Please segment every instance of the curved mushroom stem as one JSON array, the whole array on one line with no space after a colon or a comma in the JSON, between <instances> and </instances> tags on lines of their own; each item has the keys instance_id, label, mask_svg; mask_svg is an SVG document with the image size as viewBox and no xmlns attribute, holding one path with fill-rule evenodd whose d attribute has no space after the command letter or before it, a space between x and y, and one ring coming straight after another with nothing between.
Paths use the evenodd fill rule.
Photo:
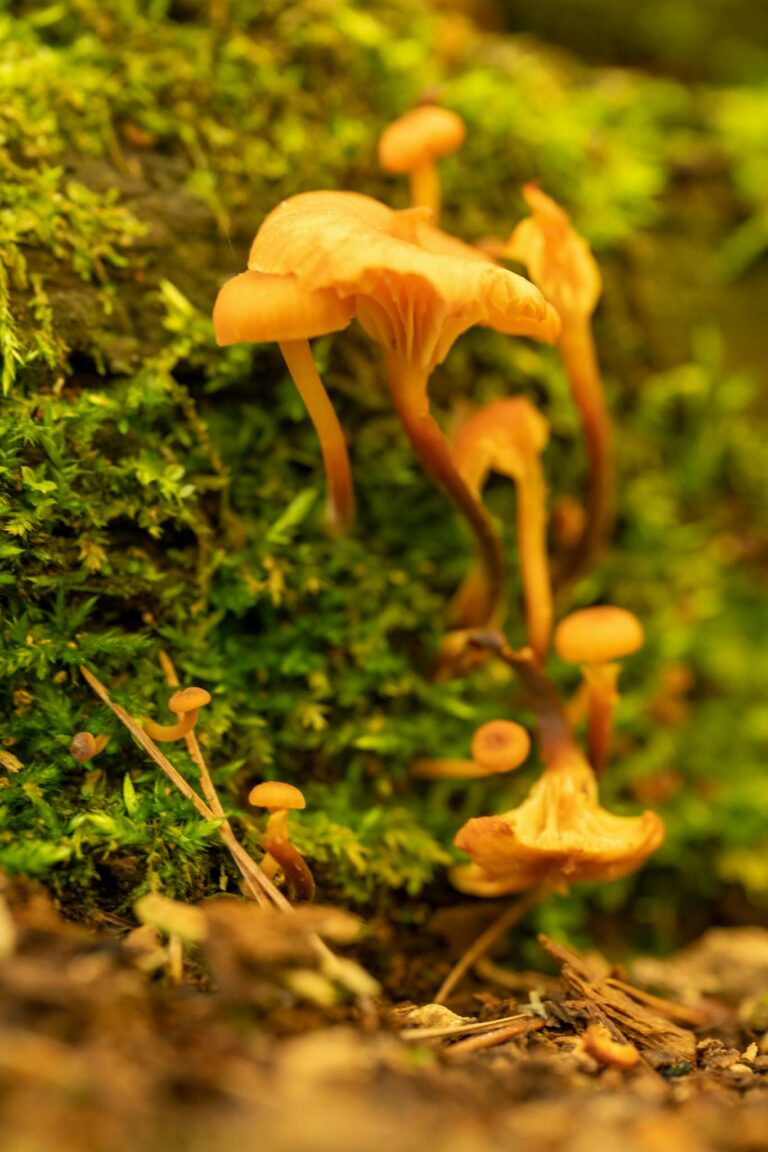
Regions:
<instances>
[{"instance_id":1,"label":"curved mushroom stem","mask_svg":"<svg viewBox=\"0 0 768 1152\"><path fill-rule=\"evenodd\" d=\"M429 758L421 758L412 762L409 769L411 775L416 778L427 780L464 780L486 778L494 773L471 759Z\"/></svg>"},{"instance_id":2,"label":"curved mushroom stem","mask_svg":"<svg viewBox=\"0 0 768 1152\"><path fill-rule=\"evenodd\" d=\"M575 404L579 412L586 445L589 470L585 527L576 544L566 557L557 577L557 591L561 592L576 580L589 566L610 532L614 514L614 471L612 426L605 400L589 319L575 318L564 325L558 345Z\"/></svg>"},{"instance_id":3,"label":"curved mushroom stem","mask_svg":"<svg viewBox=\"0 0 768 1152\"><path fill-rule=\"evenodd\" d=\"M441 188L439 175L436 163L431 158L423 161L409 173L411 205L415 207L428 207L433 213L432 223L437 224L441 206Z\"/></svg>"},{"instance_id":4,"label":"curved mushroom stem","mask_svg":"<svg viewBox=\"0 0 768 1152\"><path fill-rule=\"evenodd\" d=\"M496 623L501 612L504 587L504 558L500 539L484 507L473 494L456 466L448 441L430 413L427 392L428 375L421 369L391 354L387 359L389 382L395 404L408 438L427 472L443 490L468 523L475 537L479 552L479 568L471 570L455 598L452 609L457 627L482 627Z\"/></svg>"},{"instance_id":5,"label":"curved mushroom stem","mask_svg":"<svg viewBox=\"0 0 768 1152\"><path fill-rule=\"evenodd\" d=\"M147 735L155 742L171 742L185 737L194 728L199 712L197 708L183 714L177 724L172 726L160 725L149 719L143 722L143 728Z\"/></svg>"},{"instance_id":6,"label":"curved mushroom stem","mask_svg":"<svg viewBox=\"0 0 768 1152\"><path fill-rule=\"evenodd\" d=\"M583 666L582 671L587 688L588 700L587 744L589 761L597 777L602 773L608 757L613 731L613 722L615 707L618 700L617 684L620 668L618 662Z\"/></svg>"},{"instance_id":7,"label":"curved mushroom stem","mask_svg":"<svg viewBox=\"0 0 768 1152\"><path fill-rule=\"evenodd\" d=\"M274 860L283 872L287 883L291 900L307 902L313 899L315 892L315 882L311 871L305 860L289 841L268 842L265 839L264 844L267 849L267 859Z\"/></svg>"},{"instance_id":8,"label":"curved mushroom stem","mask_svg":"<svg viewBox=\"0 0 768 1152\"><path fill-rule=\"evenodd\" d=\"M541 757L547 767L553 768L575 756L581 756L562 704L554 687L538 664L530 647L519 650L512 649L501 632L492 629L475 631L469 639L470 643L492 652L513 668L526 691L536 714Z\"/></svg>"},{"instance_id":9,"label":"curved mushroom stem","mask_svg":"<svg viewBox=\"0 0 768 1152\"><path fill-rule=\"evenodd\" d=\"M333 530L343 532L351 525L354 517L354 496L348 452L344 434L328 395L318 373L308 341L304 340L280 341L280 348L292 378L303 400L319 439L328 484L329 520Z\"/></svg>"}]
</instances>

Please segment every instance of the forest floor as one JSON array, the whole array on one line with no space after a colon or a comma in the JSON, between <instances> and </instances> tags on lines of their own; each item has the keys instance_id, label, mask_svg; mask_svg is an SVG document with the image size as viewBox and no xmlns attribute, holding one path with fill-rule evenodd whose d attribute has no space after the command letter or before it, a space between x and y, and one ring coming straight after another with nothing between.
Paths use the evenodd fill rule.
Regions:
<instances>
[{"instance_id":1,"label":"forest floor","mask_svg":"<svg viewBox=\"0 0 768 1152\"><path fill-rule=\"evenodd\" d=\"M594 954L584 958L543 938L542 963L560 975L512 972L486 959L442 1007L428 1006L420 988L435 971L445 976L454 958L445 939L377 942L389 957L380 995L339 1000L318 968L314 933L345 947L356 928L353 917L330 909L306 908L289 917L231 897L219 897L195 908L177 905L179 931L201 941L182 950L164 944L151 922L127 932L117 921L93 931L65 920L41 887L6 880L0 906L0 1105L4 1152L96 1152L258 1148L275 1152L354 1152L504 1149L593 1149L595 1140L624 1152L754 1150L768 1148L768 932L758 928L715 929L671 959L638 961L628 975Z\"/></svg>"}]
</instances>

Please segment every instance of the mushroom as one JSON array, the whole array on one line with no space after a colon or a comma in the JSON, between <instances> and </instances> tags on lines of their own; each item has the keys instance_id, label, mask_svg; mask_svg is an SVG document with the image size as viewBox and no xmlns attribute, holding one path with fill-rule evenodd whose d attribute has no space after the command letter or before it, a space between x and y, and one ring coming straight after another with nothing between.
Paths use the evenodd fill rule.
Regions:
<instances>
[{"instance_id":1,"label":"mushroom","mask_svg":"<svg viewBox=\"0 0 768 1152\"><path fill-rule=\"evenodd\" d=\"M601 293L601 276L588 244L574 229L568 216L558 204L532 183L523 188L523 196L534 214L517 225L506 244L488 246L494 254L523 263L545 297L558 311L563 324L557 344L583 428L589 464L587 513L583 532L567 557L558 582L570 583L588 564L609 532L613 516L614 492L612 432L610 417L606 406L591 328L591 317Z\"/></svg>"},{"instance_id":2,"label":"mushroom","mask_svg":"<svg viewBox=\"0 0 768 1152\"><path fill-rule=\"evenodd\" d=\"M562 892L575 883L586 881L612 881L636 870L663 841L664 827L660 817L648 810L638 817L618 817L601 808L594 774L573 743L549 760L542 775L519 807L499 816L471 818L459 831L453 843L472 857L472 863L452 869L451 883L465 894L494 897L536 886Z\"/></svg>"},{"instance_id":3,"label":"mushroom","mask_svg":"<svg viewBox=\"0 0 768 1152\"><path fill-rule=\"evenodd\" d=\"M471 759L427 758L416 760L411 766L411 774L421 779L439 780L446 779L474 779L513 771L526 760L530 750L530 738L526 729L516 722L498 719L480 726L473 735L471 747Z\"/></svg>"},{"instance_id":4,"label":"mushroom","mask_svg":"<svg viewBox=\"0 0 768 1152\"><path fill-rule=\"evenodd\" d=\"M354 310L353 302L341 299L333 290L304 291L293 276L273 276L255 271L246 271L229 280L219 292L213 312L213 322L217 341L221 346L242 342L277 341L293 380L303 400L319 438L329 489L329 522L333 530L345 530L354 517L354 496L346 441L338 419L317 371L308 340L314 337L342 330L350 323Z\"/></svg>"},{"instance_id":5,"label":"mushroom","mask_svg":"<svg viewBox=\"0 0 768 1152\"><path fill-rule=\"evenodd\" d=\"M644 642L644 632L638 619L630 612L622 608L605 605L576 610L559 623L555 632L555 648L560 658L567 662L580 664L586 686L588 721L587 737L589 761L597 775L603 770L607 757L611 739L615 706L618 700L617 686L620 666L616 661L639 650Z\"/></svg>"},{"instance_id":6,"label":"mushroom","mask_svg":"<svg viewBox=\"0 0 768 1152\"><path fill-rule=\"evenodd\" d=\"M197 721L200 708L208 705L213 697L204 689L192 686L174 693L168 701L168 709L179 716L178 723L171 726L161 725L149 719L143 722L143 729L150 738L156 742L170 742L185 737L194 727Z\"/></svg>"},{"instance_id":7,"label":"mushroom","mask_svg":"<svg viewBox=\"0 0 768 1152\"><path fill-rule=\"evenodd\" d=\"M369 197L349 192L309 192L287 199L266 218L253 241L249 262L250 271L269 275L270 281L248 280L254 290L243 309L259 308L256 285L264 285L267 294L281 276L314 300L318 292L339 298L339 320L353 313L366 331L384 350L393 399L407 435L429 474L443 489L471 526L480 550L482 579L476 582L472 596L462 598L459 625L486 625L497 614L503 589L503 555L498 536L483 507L458 471L449 445L430 412L427 390L431 371L444 360L457 337L476 323L503 332L554 342L560 329L557 315L534 286L521 277L495 265L473 249L429 225L427 208L396 212ZM217 301L214 317L218 339L228 343L221 321L223 306ZM220 299L234 290L225 284Z\"/></svg>"},{"instance_id":8,"label":"mushroom","mask_svg":"<svg viewBox=\"0 0 768 1152\"><path fill-rule=\"evenodd\" d=\"M540 458L548 440L548 423L527 398L519 396L494 402L479 410L460 427L454 439L455 460L470 489L479 499L488 474L493 471L510 477L517 485L517 529L528 641L538 660L544 662L548 648L552 624L552 596L547 549L546 485Z\"/></svg>"},{"instance_id":9,"label":"mushroom","mask_svg":"<svg viewBox=\"0 0 768 1152\"><path fill-rule=\"evenodd\" d=\"M279 866L283 871L292 897L297 900L308 901L314 897L315 885L312 874L304 859L290 842L288 816L291 809L305 809L306 803L303 793L293 785L277 781L268 781L255 786L249 793L248 801L252 806L265 808L270 812L261 842L266 854L260 866L269 876Z\"/></svg>"},{"instance_id":10,"label":"mushroom","mask_svg":"<svg viewBox=\"0 0 768 1152\"><path fill-rule=\"evenodd\" d=\"M85 763L91 760L105 748L110 739L109 733L102 733L95 737L90 732L85 731L76 733L72 739L69 751L76 763Z\"/></svg>"},{"instance_id":11,"label":"mushroom","mask_svg":"<svg viewBox=\"0 0 768 1152\"><path fill-rule=\"evenodd\" d=\"M431 210L434 220L438 220L441 203L440 185L436 162L440 157L454 153L464 142L467 130L463 121L455 112L435 105L425 104L412 109L390 124L381 135L378 147L379 162L385 171L396 174L408 173L410 180L410 198L413 206L425 206Z\"/></svg>"}]
</instances>

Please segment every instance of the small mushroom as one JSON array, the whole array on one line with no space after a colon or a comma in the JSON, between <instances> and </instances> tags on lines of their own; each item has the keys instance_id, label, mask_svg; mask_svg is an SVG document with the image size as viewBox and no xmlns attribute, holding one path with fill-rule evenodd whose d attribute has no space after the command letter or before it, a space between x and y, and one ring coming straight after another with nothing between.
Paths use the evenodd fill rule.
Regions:
<instances>
[{"instance_id":1,"label":"small mushroom","mask_svg":"<svg viewBox=\"0 0 768 1152\"><path fill-rule=\"evenodd\" d=\"M145 720L143 724L144 731L155 742L171 742L185 737L194 727L198 718L200 708L208 705L213 697L204 689L192 686L174 693L168 701L168 709L180 716L177 724L169 726L158 724L151 720Z\"/></svg>"},{"instance_id":2,"label":"small mushroom","mask_svg":"<svg viewBox=\"0 0 768 1152\"><path fill-rule=\"evenodd\" d=\"M275 864L282 869L294 900L309 901L313 898L315 890L314 878L305 860L290 842L288 817L290 809L305 809L306 803L303 793L293 785L278 781L268 781L255 786L249 793L248 801L252 806L265 808L270 812L261 842L266 854L261 863L261 868L269 874L275 870Z\"/></svg>"},{"instance_id":3,"label":"small mushroom","mask_svg":"<svg viewBox=\"0 0 768 1152\"><path fill-rule=\"evenodd\" d=\"M477 729L473 735L471 747L471 759L427 758L418 759L410 767L411 774L417 778L434 780L453 779L474 779L513 771L525 761L530 751L530 738L527 730L515 722L500 719L488 722Z\"/></svg>"},{"instance_id":4,"label":"small mushroom","mask_svg":"<svg viewBox=\"0 0 768 1152\"><path fill-rule=\"evenodd\" d=\"M391 173L409 175L412 206L424 206L432 210L434 221L438 220L441 203L441 192L436 162L439 158L456 152L464 142L467 130L463 121L455 112L435 105L427 104L411 109L388 126L381 135L378 148L379 162L384 170Z\"/></svg>"},{"instance_id":5,"label":"small mushroom","mask_svg":"<svg viewBox=\"0 0 768 1152\"><path fill-rule=\"evenodd\" d=\"M523 188L523 195L533 214L519 223L506 244L487 246L493 254L524 263L532 279L559 314L562 325L557 343L574 401L580 415L589 465L587 512L583 531L575 545L568 553L560 577L560 583L571 583L587 566L609 532L613 518L614 488L613 436L592 334L591 319L602 289L599 269L586 240L578 234L564 210L533 183Z\"/></svg>"},{"instance_id":6,"label":"small mushroom","mask_svg":"<svg viewBox=\"0 0 768 1152\"><path fill-rule=\"evenodd\" d=\"M471 491L479 498L489 473L494 472L510 477L517 485L517 528L528 641L540 663L545 660L551 632L553 611L546 536L547 525L546 486L540 457L548 441L548 423L526 397L516 396L490 403L475 413L458 429L453 446L456 462ZM471 587L471 573L464 586Z\"/></svg>"},{"instance_id":7,"label":"small mushroom","mask_svg":"<svg viewBox=\"0 0 768 1152\"><path fill-rule=\"evenodd\" d=\"M490 773L504 773L515 770L527 759L531 745L530 736L523 726L513 721L498 719L489 722L479 727L474 734L471 746L472 759Z\"/></svg>"},{"instance_id":8,"label":"small mushroom","mask_svg":"<svg viewBox=\"0 0 768 1152\"><path fill-rule=\"evenodd\" d=\"M617 685L620 668L618 660L639 650L644 642L644 633L640 621L630 612L620 607L605 605L578 610L563 619L555 630L555 648L560 658L567 662L580 664L586 687L588 719L587 737L589 761L597 775L603 770L609 750L613 726L613 716L618 697Z\"/></svg>"},{"instance_id":9,"label":"small mushroom","mask_svg":"<svg viewBox=\"0 0 768 1152\"><path fill-rule=\"evenodd\" d=\"M665 829L660 818L650 810L637 817L614 816L600 806L595 774L575 747L565 745L547 763L543 773L520 806L504 814L470 819L457 833L454 843L470 855L473 863L455 868L450 877L457 890L477 896L492 897L540 886L563 893L571 884L586 881L612 881L635 871L662 842Z\"/></svg>"},{"instance_id":10,"label":"small mushroom","mask_svg":"<svg viewBox=\"0 0 768 1152\"><path fill-rule=\"evenodd\" d=\"M329 522L332 529L342 531L350 526L354 515L354 497L348 453L344 433L316 368L309 343L310 338L339 331L347 327L353 317L354 307L352 300L342 300L334 290L326 288L315 291L304 290L293 275L278 276L256 271L247 271L230 279L219 292L213 312L214 330L218 344L222 346L242 342L278 342L290 374L305 405L318 437L328 482Z\"/></svg>"},{"instance_id":11,"label":"small mushroom","mask_svg":"<svg viewBox=\"0 0 768 1152\"><path fill-rule=\"evenodd\" d=\"M74 734L70 746L70 754L77 763L85 763L91 760L105 748L110 738L108 734L102 733L95 737L90 732L85 731Z\"/></svg>"}]
</instances>

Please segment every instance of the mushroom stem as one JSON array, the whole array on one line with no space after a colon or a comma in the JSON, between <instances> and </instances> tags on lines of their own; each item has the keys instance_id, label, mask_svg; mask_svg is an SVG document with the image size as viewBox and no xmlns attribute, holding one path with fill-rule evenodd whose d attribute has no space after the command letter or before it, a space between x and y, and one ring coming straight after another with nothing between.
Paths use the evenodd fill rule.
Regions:
<instances>
[{"instance_id":1,"label":"mushroom stem","mask_svg":"<svg viewBox=\"0 0 768 1152\"><path fill-rule=\"evenodd\" d=\"M524 604L528 641L538 662L544 664L549 646L553 617L553 602L546 535L547 524L546 501L546 485L539 457L530 457L518 481L517 524Z\"/></svg>"},{"instance_id":2,"label":"mushroom stem","mask_svg":"<svg viewBox=\"0 0 768 1152\"><path fill-rule=\"evenodd\" d=\"M501 542L481 502L475 497L456 466L448 441L430 413L427 395L428 375L419 367L391 354L387 358L389 382L396 408L408 438L428 474L443 490L468 523L475 537L479 552L479 568L471 570L457 594L453 606L456 627L483 627L495 623L501 611L504 587L504 560Z\"/></svg>"},{"instance_id":3,"label":"mushroom stem","mask_svg":"<svg viewBox=\"0 0 768 1152\"><path fill-rule=\"evenodd\" d=\"M329 519L333 531L343 532L350 526L354 517L354 496L348 452L344 434L328 395L319 375L307 340L280 341L280 347L292 378L303 400L319 439L328 483Z\"/></svg>"},{"instance_id":4,"label":"mushroom stem","mask_svg":"<svg viewBox=\"0 0 768 1152\"><path fill-rule=\"evenodd\" d=\"M587 746L589 761L597 777L603 772L608 756L613 732L613 722L615 707L619 697L617 687L620 666L617 662L582 666L582 671L588 694Z\"/></svg>"},{"instance_id":5,"label":"mushroom stem","mask_svg":"<svg viewBox=\"0 0 768 1152\"><path fill-rule=\"evenodd\" d=\"M444 1004L466 974L488 951L503 934L515 925L548 894L548 889L542 886L532 888L517 900L507 906L475 940L453 967L433 998L435 1004Z\"/></svg>"},{"instance_id":6,"label":"mushroom stem","mask_svg":"<svg viewBox=\"0 0 768 1152\"><path fill-rule=\"evenodd\" d=\"M579 412L586 446L589 469L585 526L573 549L566 556L557 578L557 590L561 592L586 570L610 532L614 514L614 472L612 427L604 395L589 318L575 317L564 323L558 346L575 404Z\"/></svg>"},{"instance_id":7,"label":"mushroom stem","mask_svg":"<svg viewBox=\"0 0 768 1152\"><path fill-rule=\"evenodd\" d=\"M516 650L510 647L502 633L490 629L486 631L479 630L472 635L470 643L492 652L513 668L528 695L536 714L541 757L547 767L554 767L571 757L580 755L575 739L567 720L563 706L555 689L537 662L530 648Z\"/></svg>"},{"instance_id":8,"label":"mushroom stem","mask_svg":"<svg viewBox=\"0 0 768 1152\"><path fill-rule=\"evenodd\" d=\"M303 857L289 841L268 842L265 840L263 845L268 846L267 858L274 860L283 872L291 898L295 901L308 902L313 899L315 892L315 883L312 873Z\"/></svg>"},{"instance_id":9,"label":"mushroom stem","mask_svg":"<svg viewBox=\"0 0 768 1152\"><path fill-rule=\"evenodd\" d=\"M193 729L198 717L199 709L195 709L183 714L177 724L170 726L158 724L148 718L143 723L144 730L151 739L156 742L171 742L183 738Z\"/></svg>"},{"instance_id":10,"label":"mushroom stem","mask_svg":"<svg viewBox=\"0 0 768 1152\"><path fill-rule=\"evenodd\" d=\"M410 196L412 207L428 207L433 213L433 223L437 223L441 206L441 186L437 166L432 159L425 159L410 172Z\"/></svg>"},{"instance_id":11,"label":"mushroom stem","mask_svg":"<svg viewBox=\"0 0 768 1152\"><path fill-rule=\"evenodd\" d=\"M410 774L415 778L427 780L465 780L481 778L486 778L494 773L471 759L431 758L422 758L414 761L410 766Z\"/></svg>"}]
</instances>

